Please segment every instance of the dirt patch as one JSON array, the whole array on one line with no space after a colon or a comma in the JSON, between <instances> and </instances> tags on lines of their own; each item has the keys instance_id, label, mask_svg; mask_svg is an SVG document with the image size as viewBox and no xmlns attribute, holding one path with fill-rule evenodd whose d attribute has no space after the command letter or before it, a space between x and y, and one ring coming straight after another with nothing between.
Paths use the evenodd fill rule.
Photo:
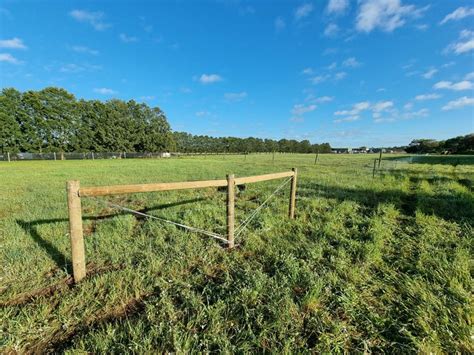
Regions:
<instances>
[{"instance_id":1,"label":"dirt patch","mask_svg":"<svg viewBox=\"0 0 474 355\"><path fill-rule=\"evenodd\" d=\"M152 296L157 295L159 292L149 292L142 294L135 298L131 298L124 303L105 311L101 310L94 315L85 319L79 323L66 329L62 328L58 329L50 335L43 338L39 341L26 347L22 352L30 354L45 353L54 352L52 353L60 352L64 349L72 342L75 337L88 332L104 324L120 320L137 314L141 312L145 309L145 301Z\"/></svg>"}]
</instances>

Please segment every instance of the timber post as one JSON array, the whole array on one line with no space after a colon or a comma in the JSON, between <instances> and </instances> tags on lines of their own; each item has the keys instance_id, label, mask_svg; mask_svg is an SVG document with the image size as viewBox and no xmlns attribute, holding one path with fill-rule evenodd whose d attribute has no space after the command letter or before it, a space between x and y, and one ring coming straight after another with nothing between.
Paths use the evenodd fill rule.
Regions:
<instances>
[{"instance_id":1,"label":"timber post","mask_svg":"<svg viewBox=\"0 0 474 355\"><path fill-rule=\"evenodd\" d=\"M289 217L290 219L294 219L295 213L296 197L297 177L297 168L293 168L292 170L294 174L291 180L290 196L289 207Z\"/></svg>"},{"instance_id":2,"label":"timber post","mask_svg":"<svg viewBox=\"0 0 474 355\"><path fill-rule=\"evenodd\" d=\"M231 249L234 247L234 239L235 217L234 209L235 199L235 183L234 176L234 174L227 175L227 232L228 248Z\"/></svg>"},{"instance_id":3,"label":"timber post","mask_svg":"<svg viewBox=\"0 0 474 355\"><path fill-rule=\"evenodd\" d=\"M377 159L374 160L373 171L373 179L375 177L375 173L376 169Z\"/></svg>"},{"instance_id":4,"label":"timber post","mask_svg":"<svg viewBox=\"0 0 474 355\"><path fill-rule=\"evenodd\" d=\"M381 147L380 151L378 163L378 168L380 169L381 162L382 156L382 149Z\"/></svg>"},{"instance_id":5,"label":"timber post","mask_svg":"<svg viewBox=\"0 0 474 355\"><path fill-rule=\"evenodd\" d=\"M82 224L81 197L80 199L79 192L80 184L78 180L67 181L67 196L68 204L69 226L69 230L71 245L72 264L74 281L76 283L82 280L86 275L85 252Z\"/></svg>"}]
</instances>

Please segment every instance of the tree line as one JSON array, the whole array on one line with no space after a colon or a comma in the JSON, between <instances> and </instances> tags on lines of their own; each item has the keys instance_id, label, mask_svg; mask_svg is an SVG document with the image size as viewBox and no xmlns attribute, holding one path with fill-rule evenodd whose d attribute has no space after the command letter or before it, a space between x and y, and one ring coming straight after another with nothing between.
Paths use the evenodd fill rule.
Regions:
<instances>
[{"instance_id":1,"label":"tree line","mask_svg":"<svg viewBox=\"0 0 474 355\"><path fill-rule=\"evenodd\" d=\"M474 134L467 134L469 135L455 137L442 141L431 139L421 139L413 140L410 145L404 148L407 153L418 154L424 154L428 153L437 154L474 154Z\"/></svg>"},{"instance_id":2,"label":"tree line","mask_svg":"<svg viewBox=\"0 0 474 355\"><path fill-rule=\"evenodd\" d=\"M227 152L234 153L257 152L292 152L299 153L330 152L331 146L327 143L319 145L311 143L307 140L300 141L283 139L277 141L272 139L200 136L181 132L173 132L163 111L157 107L150 107L144 103L138 103L133 100L126 101L114 99L108 101L76 99L74 95L61 88L49 87L42 90L21 92L12 88L4 88L0 94L0 144L2 153L31 152L151 152L172 151L201 153L210 152Z\"/></svg>"}]
</instances>

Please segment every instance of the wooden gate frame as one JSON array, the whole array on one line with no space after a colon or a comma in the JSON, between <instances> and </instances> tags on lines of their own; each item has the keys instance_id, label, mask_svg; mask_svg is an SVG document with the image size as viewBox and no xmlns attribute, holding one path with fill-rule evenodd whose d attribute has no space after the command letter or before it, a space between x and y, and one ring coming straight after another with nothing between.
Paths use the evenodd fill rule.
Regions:
<instances>
[{"instance_id":1,"label":"wooden gate frame","mask_svg":"<svg viewBox=\"0 0 474 355\"><path fill-rule=\"evenodd\" d=\"M297 173L297 169L293 167L292 171L261 175L235 178L233 174L227 175L226 179L218 180L142 184L130 185L121 185L90 187L85 187L81 188L78 180L67 181L66 187L67 193L69 224L69 230L71 245L72 263L74 282L78 282L86 276L85 249L83 234L81 198L88 197L135 193L191 189L227 186L227 234L228 248L232 249L234 247L235 207L235 186L244 184L291 177L291 182L288 217L294 220L295 212Z\"/></svg>"}]
</instances>

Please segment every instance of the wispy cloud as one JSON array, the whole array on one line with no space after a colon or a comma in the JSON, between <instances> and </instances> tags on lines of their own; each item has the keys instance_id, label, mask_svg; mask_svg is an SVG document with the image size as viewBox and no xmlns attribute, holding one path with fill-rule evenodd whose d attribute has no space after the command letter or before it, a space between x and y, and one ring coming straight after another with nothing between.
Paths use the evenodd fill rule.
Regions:
<instances>
[{"instance_id":1,"label":"wispy cloud","mask_svg":"<svg viewBox=\"0 0 474 355\"><path fill-rule=\"evenodd\" d=\"M474 50L474 31L469 30L465 29L460 32L458 41L454 42L447 46L445 50L443 51L446 53L453 52L458 55L461 54L469 52L473 50Z\"/></svg>"},{"instance_id":2,"label":"wispy cloud","mask_svg":"<svg viewBox=\"0 0 474 355\"><path fill-rule=\"evenodd\" d=\"M139 99L143 101L151 101L155 99L156 97L153 95L147 95L143 96L140 96Z\"/></svg>"},{"instance_id":3,"label":"wispy cloud","mask_svg":"<svg viewBox=\"0 0 474 355\"><path fill-rule=\"evenodd\" d=\"M308 68L304 68L301 73L305 75L310 75L314 74L314 70L310 67L306 67Z\"/></svg>"},{"instance_id":4,"label":"wispy cloud","mask_svg":"<svg viewBox=\"0 0 474 355\"><path fill-rule=\"evenodd\" d=\"M401 0L362 0L358 12L356 22L356 29L359 31L368 33L378 28L387 32L391 32L404 25L409 18L417 18L422 16L425 11L429 8L429 5L422 8L418 8L413 5L402 5Z\"/></svg>"},{"instance_id":5,"label":"wispy cloud","mask_svg":"<svg viewBox=\"0 0 474 355\"><path fill-rule=\"evenodd\" d=\"M94 49L89 48L85 46L76 45L71 47L72 50L78 53L83 53L93 55L98 55L99 53L99 51Z\"/></svg>"},{"instance_id":6,"label":"wispy cloud","mask_svg":"<svg viewBox=\"0 0 474 355\"><path fill-rule=\"evenodd\" d=\"M286 23L284 19L280 16L279 16L275 19L274 23L275 31L278 32L283 31L286 27Z\"/></svg>"},{"instance_id":7,"label":"wispy cloud","mask_svg":"<svg viewBox=\"0 0 474 355\"><path fill-rule=\"evenodd\" d=\"M447 89L457 91L469 90L473 88L472 82L471 82L467 80L464 80L456 83L449 81L442 81L438 82L434 85L434 89Z\"/></svg>"},{"instance_id":8,"label":"wispy cloud","mask_svg":"<svg viewBox=\"0 0 474 355\"><path fill-rule=\"evenodd\" d=\"M307 113L314 111L318 107L314 104L305 105L303 104L295 104L292 109L291 112L292 116L290 120L294 122L301 122L304 120L303 116Z\"/></svg>"},{"instance_id":9,"label":"wispy cloud","mask_svg":"<svg viewBox=\"0 0 474 355\"><path fill-rule=\"evenodd\" d=\"M23 62L19 60L13 56L9 53L0 53L0 62L4 62L12 64L16 64L17 65L22 63Z\"/></svg>"},{"instance_id":10,"label":"wispy cloud","mask_svg":"<svg viewBox=\"0 0 474 355\"><path fill-rule=\"evenodd\" d=\"M194 114L198 117L205 117L210 115L210 112L208 111L198 111Z\"/></svg>"},{"instance_id":11,"label":"wispy cloud","mask_svg":"<svg viewBox=\"0 0 474 355\"><path fill-rule=\"evenodd\" d=\"M434 93L429 93L431 94L421 94L416 96L415 99L415 100L419 101L434 100L441 98L442 96L438 94Z\"/></svg>"},{"instance_id":12,"label":"wispy cloud","mask_svg":"<svg viewBox=\"0 0 474 355\"><path fill-rule=\"evenodd\" d=\"M343 66L350 67L354 67L352 68L358 67L362 64L356 60L358 59L355 58L355 57L351 57L343 61Z\"/></svg>"},{"instance_id":13,"label":"wispy cloud","mask_svg":"<svg viewBox=\"0 0 474 355\"><path fill-rule=\"evenodd\" d=\"M20 38L15 37L15 38L10 39L0 40L0 48L19 49L27 49L26 45L23 42Z\"/></svg>"},{"instance_id":14,"label":"wispy cloud","mask_svg":"<svg viewBox=\"0 0 474 355\"><path fill-rule=\"evenodd\" d=\"M474 98L465 96L458 99L451 101L450 101L444 106L442 108L443 111L458 109L462 108L466 106L473 106L474 104Z\"/></svg>"},{"instance_id":15,"label":"wispy cloud","mask_svg":"<svg viewBox=\"0 0 474 355\"><path fill-rule=\"evenodd\" d=\"M462 19L469 16L473 16L474 14L474 7L459 7L451 13L445 16L441 22L440 20L440 24L442 25L449 21L454 21Z\"/></svg>"},{"instance_id":16,"label":"wispy cloud","mask_svg":"<svg viewBox=\"0 0 474 355\"><path fill-rule=\"evenodd\" d=\"M138 38L133 36L128 36L127 34L123 33L122 32L119 36L119 38L122 42L126 43L130 43L137 42L138 40Z\"/></svg>"},{"instance_id":17,"label":"wispy cloud","mask_svg":"<svg viewBox=\"0 0 474 355\"><path fill-rule=\"evenodd\" d=\"M324 31L324 35L327 37L332 37L336 36L339 32L339 27L338 25L334 23L331 23L327 25Z\"/></svg>"},{"instance_id":18,"label":"wispy cloud","mask_svg":"<svg viewBox=\"0 0 474 355\"><path fill-rule=\"evenodd\" d=\"M70 16L79 22L86 23L92 26L95 30L102 31L112 26L110 24L103 21L104 17L104 12L92 12L84 10L79 10L75 9L77 10L72 10L69 14Z\"/></svg>"},{"instance_id":19,"label":"wispy cloud","mask_svg":"<svg viewBox=\"0 0 474 355\"><path fill-rule=\"evenodd\" d=\"M471 73L466 74L464 78L464 80L469 80L467 81L474 80L474 72L469 72Z\"/></svg>"},{"instance_id":20,"label":"wispy cloud","mask_svg":"<svg viewBox=\"0 0 474 355\"><path fill-rule=\"evenodd\" d=\"M334 77L335 80L341 80L347 76L347 73L345 72L339 72L335 74Z\"/></svg>"},{"instance_id":21,"label":"wispy cloud","mask_svg":"<svg viewBox=\"0 0 474 355\"><path fill-rule=\"evenodd\" d=\"M220 76L216 74L202 74L199 78L198 80L203 84L210 84L219 82L223 80L224 79Z\"/></svg>"},{"instance_id":22,"label":"wispy cloud","mask_svg":"<svg viewBox=\"0 0 474 355\"><path fill-rule=\"evenodd\" d=\"M345 12L345 11L349 6L349 0L330 0L328 4L326 9L328 13L333 14L341 14Z\"/></svg>"},{"instance_id":23,"label":"wispy cloud","mask_svg":"<svg viewBox=\"0 0 474 355\"><path fill-rule=\"evenodd\" d=\"M437 69L433 68L430 69L424 73L422 75L423 78L427 79L431 79L438 71Z\"/></svg>"},{"instance_id":24,"label":"wispy cloud","mask_svg":"<svg viewBox=\"0 0 474 355\"><path fill-rule=\"evenodd\" d=\"M104 95L113 95L118 93L118 92L112 89L103 87L101 88L94 88L93 92Z\"/></svg>"},{"instance_id":25,"label":"wispy cloud","mask_svg":"<svg viewBox=\"0 0 474 355\"><path fill-rule=\"evenodd\" d=\"M314 8L312 4L310 3L306 3L296 8L294 15L296 21L298 21L310 15Z\"/></svg>"},{"instance_id":26,"label":"wispy cloud","mask_svg":"<svg viewBox=\"0 0 474 355\"><path fill-rule=\"evenodd\" d=\"M238 102L243 100L247 97L247 93L245 92L241 92L237 93L226 93L224 94L224 98L229 102Z\"/></svg>"}]
</instances>

